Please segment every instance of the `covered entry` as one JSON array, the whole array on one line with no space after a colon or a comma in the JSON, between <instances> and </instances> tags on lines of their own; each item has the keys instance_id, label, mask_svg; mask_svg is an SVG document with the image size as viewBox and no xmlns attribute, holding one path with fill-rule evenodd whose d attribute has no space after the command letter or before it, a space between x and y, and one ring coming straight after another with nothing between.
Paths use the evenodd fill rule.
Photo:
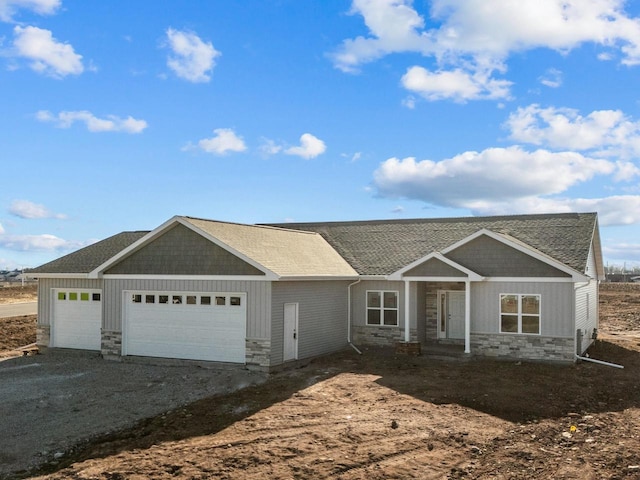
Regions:
<instances>
[{"instance_id":1,"label":"covered entry","mask_svg":"<svg viewBox=\"0 0 640 480\"><path fill-rule=\"evenodd\" d=\"M131 355L240 363L245 363L246 313L246 293L213 292L209 293L136 291L125 291L124 295L123 342L123 355Z\"/></svg>"}]
</instances>

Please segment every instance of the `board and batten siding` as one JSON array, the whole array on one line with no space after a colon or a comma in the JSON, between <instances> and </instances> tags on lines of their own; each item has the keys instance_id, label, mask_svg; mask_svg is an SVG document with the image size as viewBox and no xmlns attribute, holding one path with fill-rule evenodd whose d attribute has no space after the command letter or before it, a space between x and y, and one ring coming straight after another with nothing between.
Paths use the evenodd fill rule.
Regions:
<instances>
[{"instance_id":1,"label":"board and batten siding","mask_svg":"<svg viewBox=\"0 0 640 480\"><path fill-rule=\"evenodd\" d=\"M95 289L99 290L103 288L103 281L100 279L83 279L61 278L40 278L38 281L38 310L37 325L48 326L51 324L52 300L52 289ZM103 302L103 319L104 317L104 300Z\"/></svg>"},{"instance_id":2,"label":"board and batten siding","mask_svg":"<svg viewBox=\"0 0 640 480\"><path fill-rule=\"evenodd\" d=\"M592 279L588 284L582 285L577 287L575 292L576 330L582 330L582 344L578 346L578 353L581 354L590 346L593 341L592 337L594 329L598 328L598 282Z\"/></svg>"},{"instance_id":3,"label":"board and batten siding","mask_svg":"<svg viewBox=\"0 0 640 480\"><path fill-rule=\"evenodd\" d=\"M168 280L146 279L111 279L105 278L104 283L103 328L110 331L122 332L122 309L123 291L194 292L202 293L215 292L247 293L247 338L260 339L270 339L271 282L267 281L213 280Z\"/></svg>"},{"instance_id":4,"label":"board and batten siding","mask_svg":"<svg viewBox=\"0 0 640 480\"><path fill-rule=\"evenodd\" d=\"M283 364L284 331L284 304L289 303L298 303L298 359L308 358L336 351L347 345L347 328L348 310L347 289L350 282L346 281L282 281L272 283L271 331L272 335L271 350L271 365Z\"/></svg>"},{"instance_id":5,"label":"board and batten siding","mask_svg":"<svg viewBox=\"0 0 640 480\"><path fill-rule=\"evenodd\" d=\"M574 283L568 282L473 282L471 288L471 333L494 334L500 333L500 294L541 294L541 336L574 338Z\"/></svg>"}]
</instances>

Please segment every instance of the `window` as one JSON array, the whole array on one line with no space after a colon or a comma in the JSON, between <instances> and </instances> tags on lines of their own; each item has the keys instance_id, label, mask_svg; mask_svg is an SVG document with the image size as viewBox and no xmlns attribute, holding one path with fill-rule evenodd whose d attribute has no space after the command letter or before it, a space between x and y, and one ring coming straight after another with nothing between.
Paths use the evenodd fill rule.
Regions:
<instances>
[{"instance_id":1,"label":"window","mask_svg":"<svg viewBox=\"0 0 640 480\"><path fill-rule=\"evenodd\" d=\"M233 306L239 306L241 305L241 301L240 297L230 297L230 305Z\"/></svg>"},{"instance_id":2,"label":"window","mask_svg":"<svg viewBox=\"0 0 640 480\"><path fill-rule=\"evenodd\" d=\"M211 305L211 297L209 296L201 296L200 303L202 305Z\"/></svg>"},{"instance_id":3,"label":"window","mask_svg":"<svg viewBox=\"0 0 640 480\"><path fill-rule=\"evenodd\" d=\"M89 293L84 292L80 294L80 297L81 301L88 301L89 299Z\"/></svg>"},{"instance_id":4,"label":"window","mask_svg":"<svg viewBox=\"0 0 640 480\"><path fill-rule=\"evenodd\" d=\"M99 293L93 293L92 296L92 300L95 301L100 301L101 299L101 294Z\"/></svg>"},{"instance_id":5,"label":"window","mask_svg":"<svg viewBox=\"0 0 640 480\"><path fill-rule=\"evenodd\" d=\"M78 293L76 292L69 292L69 300L73 301L77 301L78 299Z\"/></svg>"},{"instance_id":6,"label":"window","mask_svg":"<svg viewBox=\"0 0 640 480\"><path fill-rule=\"evenodd\" d=\"M169 296L167 295L159 295L159 303L162 304L168 304L169 302Z\"/></svg>"},{"instance_id":7,"label":"window","mask_svg":"<svg viewBox=\"0 0 640 480\"><path fill-rule=\"evenodd\" d=\"M141 303L142 301L142 295L138 294L133 294L132 297L132 302L135 303Z\"/></svg>"},{"instance_id":8,"label":"window","mask_svg":"<svg viewBox=\"0 0 640 480\"><path fill-rule=\"evenodd\" d=\"M500 294L500 329L501 333L540 334L540 295L522 294Z\"/></svg>"},{"instance_id":9,"label":"window","mask_svg":"<svg viewBox=\"0 0 640 480\"><path fill-rule=\"evenodd\" d=\"M226 305L226 297L222 296L216 296L215 299L215 305L219 306L223 306Z\"/></svg>"},{"instance_id":10,"label":"window","mask_svg":"<svg viewBox=\"0 0 640 480\"><path fill-rule=\"evenodd\" d=\"M66 292L58 292L58 300L66 300Z\"/></svg>"},{"instance_id":11,"label":"window","mask_svg":"<svg viewBox=\"0 0 640 480\"><path fill-rule=\"evenodd\" d=\"M189 295L187 296L186 297L186 303L191 305L195 305L197 303L196 300L196 298L198 297Z\"/></svg>"},{"instance_id":12,"label":"window","mask_svg":"<svg viewBox=\"0 0 640 480\"><path fill-rule=\"evenodd\" d=\"M150 304L156 303L155 302L155 295L145 295L145 303Z\"/></svg>"},{"instance_id":13,"label":"window","mask_svg":"<svg viewBox=\"0 0 640 480\"><path fill-rule=\"evenodd\" d=\"M172 299L172 303L175 304L182 304L183 300L182 296L180 295L173 295Z\"/></svg>"},{"instance_id":14,"label":"window","mask_svg":"<svg viewBox=\"0 0 640 480\"><path fill-rule=\"evenodd\" d=\"M398 326L398 291L366 291L367 313L367 325Z\"/></svg>"}]
</instances>

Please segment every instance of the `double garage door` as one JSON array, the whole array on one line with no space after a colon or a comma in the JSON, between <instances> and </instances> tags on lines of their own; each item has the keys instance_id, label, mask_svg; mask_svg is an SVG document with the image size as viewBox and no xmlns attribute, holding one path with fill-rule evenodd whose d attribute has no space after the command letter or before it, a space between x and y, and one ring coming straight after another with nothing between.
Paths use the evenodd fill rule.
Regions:
<instances>
[{"instance_id":1,"label":"double garage door","mask_svg":"<svg viewBox=\"0 0 640 480\"><path fill-rule=\"evenodd\" d=\"M202 293L147 291L126 291L124 296L123 341L123 355L130 355L201 360L240 363L245 363L246 313L246 293Z\"/></svg>"}]
</instances>

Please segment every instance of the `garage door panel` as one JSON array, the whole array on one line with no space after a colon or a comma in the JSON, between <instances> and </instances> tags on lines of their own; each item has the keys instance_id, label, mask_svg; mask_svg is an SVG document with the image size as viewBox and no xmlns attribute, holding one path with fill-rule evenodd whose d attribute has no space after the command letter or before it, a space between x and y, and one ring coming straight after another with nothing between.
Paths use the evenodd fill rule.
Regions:
<instances>
[{"instance_id":1,"label":"garage door panel","mask_svg":"<svg viewBox=\"0 0 640 480\"><path fill-rule=\"evenodd\" d=\"M246 309L246 294L215 293L125 292L125 343L127 355L132 355L241 363L245 363ZM229 305L230 295L240 299L240 305ZM215 305L216 296L226 298L225 305ZM201 303L202 295L211 300L205 304ZM168 303L159 303L161 297L168 299ZM171 302L175 300L183 302L178 304ZM148 296L153 298L147 303Z\"/></svg>"},{"instance_id":2,"label":"garage door panel","mask_svg":"<svg viewBox=\"0 0 640 480\"><path fill-rule=\"evenodd\" d=\"M96 290L61 290L54 290L53 314L52 323L52 347L93 350L101 350L101 319L102 315L101 292Z\"/></svg>"}]
</instances>

